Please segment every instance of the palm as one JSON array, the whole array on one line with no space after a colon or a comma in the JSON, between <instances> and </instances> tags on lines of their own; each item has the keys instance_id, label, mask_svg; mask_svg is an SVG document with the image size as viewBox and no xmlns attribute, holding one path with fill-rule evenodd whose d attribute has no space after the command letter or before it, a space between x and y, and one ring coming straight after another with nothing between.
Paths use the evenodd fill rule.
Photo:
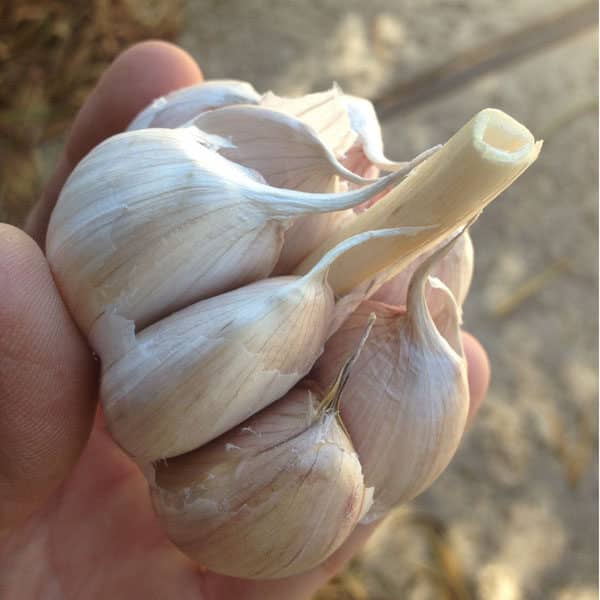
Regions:
<instances>
[{"instance_id":1,"label":"palm","mask_svg":"<svg viewBox=\"0 0 600 600\"><path fill-rule=\"evenodd\" d=\"M83 598L90 600L109 598L119 600L178 598L200 600L254 599L281 598L284 589L288 600L304 598L333 575L369 534L370 528L361 528L329 559L308 573L286 579L260 582L224 577L207 571L184 556L167 539L151 507L146 481L140 471L116 446L97 421L88 444L73 472L43 508L32 516L24 525L14 529L0 542L0 596L14 598Z\"/></svg>"},{"instance_id":2,"label":"palm","mask_svg":"<svg viewBox=\"0 0 600 600\"><path fill-rule=\"evenodd\" d=\"M6 585L18 584L19 597L46 597L41 590L58 592L59 597L106 598L199 598L207 577L168 542L151 508L145 480L135 466L115 446L100 428L96 427L86 449L73 473L44 508L6 539L3 548L10 563L3 571L9 579ZM26 593L22 586L30 586L31 594ZM37 559L32 564L32 553ZM18 597L9 593L7 597Z\"/></svg>"}]
</instances>

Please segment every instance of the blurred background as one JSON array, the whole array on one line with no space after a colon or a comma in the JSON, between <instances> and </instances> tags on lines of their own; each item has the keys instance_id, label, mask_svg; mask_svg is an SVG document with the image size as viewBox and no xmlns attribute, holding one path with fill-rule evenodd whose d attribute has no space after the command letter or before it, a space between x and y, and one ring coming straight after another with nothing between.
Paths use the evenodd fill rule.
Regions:
<instances>
[{"instance_id":1,"label":"blurred background","mask_svg":"<svg viewBox=\"0 0 600 600\"><path fill-rule=\"evenodd\" d=\"M395 600L399 599L500 600L548 599L589 600L598 598L597 428L598 293L598 70L597 3L578 0L317 0L271 2L256 0L93 0L84 3L34 0L3 0L0 9L0 220L20 225L54 164L71 119L102 71L118 52L136 41L153 37L177 41L198 60L207 78L239 78L251 81L259 91L296 94L328 88L334 80L347 92L373 98L381 118L389 157L404 160L449 137L478 110L487 106L499 107L527 125L545 144L539 161L494 204L472 228L476 252L475 279L465 310L465 327L483 340L493 367L490 393L451 467L426 494L391 515L348 569L317 594L319 600Z\"/></svg>"}]
</instances>

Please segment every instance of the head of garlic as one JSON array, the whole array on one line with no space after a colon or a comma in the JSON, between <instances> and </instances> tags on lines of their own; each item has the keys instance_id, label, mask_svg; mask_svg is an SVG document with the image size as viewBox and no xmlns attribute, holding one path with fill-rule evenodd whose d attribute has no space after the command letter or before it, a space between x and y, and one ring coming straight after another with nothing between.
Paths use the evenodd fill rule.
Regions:
<instances>
[{"instance_id":1,"label":"head of garlic","mask_svg":"<svg viewBox=\"0 0 600 600\"><path fill-rule=\"evenodd\" d=\"M424 437L407 436L401 451L417 458L400 467L407 472L385 481L369 460L368 437L353 425L349 408L346 427L332 412L315 410L315 389L300 382L323 353L318 371L331 377L360 337L346 330L354 318L364 325L365 298L464 225L536 159L540 147L524 127L499 111L484 109L444 145L408 163L394 163L383 155L380 128L369 102L345 96L338 88L296 99L260 93L242 82L207 82L157 100L133 121L128 132L106 140L79 163L64 187L53 214L47 236L47 257L66 304L102 362L100 391L105 420L116 441L150 473L155 460L156 476L150 479L154 505L174 543L215 571L245 577L277 577L306 570L337 549L366 512L368 520L427 486L453 454L462 417L460 402L441 401L465 383L453 296L443 285L426 300L442 307L433 319L423 307L423 292L417 283L408 292L408 310L372 303L382 325L393 322L418 362L419 378L409 383L424 400L409 409ZM386 355L374 351L386 341L376 328L370 348L377 374L385 370ZM368 478L373 481L378 504L370 510ZM280 525L284 529L275 540L269 533ZM381 170L393 173L375 180Z\"/></svg>"}]
</instances>

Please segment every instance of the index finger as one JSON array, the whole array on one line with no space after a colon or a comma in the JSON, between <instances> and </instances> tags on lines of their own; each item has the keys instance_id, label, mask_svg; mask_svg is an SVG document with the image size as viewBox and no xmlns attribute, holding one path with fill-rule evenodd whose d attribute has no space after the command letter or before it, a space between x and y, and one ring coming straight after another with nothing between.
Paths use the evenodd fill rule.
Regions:
<instances>
[{"instance_id":1,"label":"index finger","mask_svg":"<svg viewBox=\"0 0 600 600\"><path fill-rule=\"evenodd\" d=\"M198 83L203 80L201 70L189 54L175 45L159 41L148 41L133 46L121 54L106 71L77 115L58 166L44 191L40 200L28 218L25 229L43 248L49 218L65 180L76 165L92 148L108 137L124 130L137 113L144 108L154 99L177 89Z\"/></svg>"}]
</instances>

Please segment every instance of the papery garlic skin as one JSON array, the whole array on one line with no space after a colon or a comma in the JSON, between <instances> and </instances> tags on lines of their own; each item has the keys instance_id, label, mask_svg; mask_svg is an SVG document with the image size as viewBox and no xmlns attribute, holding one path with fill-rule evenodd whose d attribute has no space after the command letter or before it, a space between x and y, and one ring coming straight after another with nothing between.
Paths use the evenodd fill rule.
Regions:
<instances>
[{"instance_id":1,"label":"papery garlic skin","mask_svg":"<svg viewBox=\"0 0 600 600\"><path fill-rule=\"evenodd\" d=\"M300 97L282 97L270 92L265 93L260 100L260 105L295 117L301 120L315 131L326 146L331 149L338 158L343 157L356 141L357 133L352 130L346 107L343 101L343 94L338 86L334 85L330 90L310 94Z\"/></svg>"},{"instance_id":2,"label":"papery garlic skin","mask_svg":"<svg viewBox=\"0 0 600 600\"><path fill-rule=\"evenodd\" d=\"M369 494L365 489L359 460L334 412L317 413L317 397L307 389L294 388L284 398L209 444L191 453L158 464L152 489L153 504L170 538L187 554L209 569L231 576L250 578L283 577L303 572L322 562L344 542L369 506Z\"/></svg>"},{"instance_id":3,"label":"papery garlic skin","mask_svg":"<svg viewBox=\"0 0 600 600\"><path fill-rule=\"evenodd\" d=\"M436 283L442 306L435 324L426 306L424 293L426 264L420 267L413 279L409 293L407 310L372 301L364 302L329 340L322 358L317 363L311 376L322 385L327 385L358 341L370 314L376 313L376 321L351 374L341 400L341 416L362 463L366 486L374 488L373 506L362 522L368 522L381 518L392 508L415 497L431 485L449 463L462 438L468 412L469 396L466 366L459 329L460 321L459 310L449 290L440 283Z\"/></svg>"},{"instance_id":4,"label":"papery garlic skin","mask_svg":"<svg viewBox=\"0 0 600 600\"><path fill-rule=\"evenodd\" d=\"M358 185L369 183L374 180L365 179L344 167L315 131L301 120L283 113L260 106L231 106L201 114L190 123L203 132L226 139L230 143L217 151L228 159L261 174L267 184L273 186L307 192L336 192L337 177L342 177Z\"/></svg>"},{"instance_id":5,"label":"papery garlic skin","mask_svg":"<svg viewBox=\"0 0 600 600\"><path fill-rule=\"evenodd\" d=\"M442 281L451 292L459 307L463 305L468 294L473 275L474 263L474 252L472 240L468 229L456 241L447 253L432 266L431 275ZM400 273L387 282L373 295L371 299L394 305L406 305L409 284L416 270L440 247L443 243L424 253L412 262ZM433 292L433 288L427 288L426 295L429 310L434 317L444 308L445 302L443 296Z\"/></svg>"},{"instance_id":6,"label":"papery garlic skin","mask_svg":"<svg viewBox=\"0 0 600 600\"><path fill-rule=\"evenodd\" d=\"M261 96L249 83L235 80L212 80L177 90L164 97L158 98L136 116L128 126L128 130L144 129L149 127L164 128L173 128L183 125L193 118L205 111L233 104L257 104Z\"/></svg>"},{"instance_id":7,"label":"papery garlic skin","mask_svg":"<svg viewBox=\"0 0 600 600\"><path fill-rule=\"evenodd\" d=\"M403 177L401 173L345 194L312 194L276 188L262 183L260 175L221 156L211 148L205 147L206 138L194 128L183 129L152 129L130 132L110 138L97 147L80 162L65 184L51 218L48 230L46 250L53 273L78 325L86 335L91 335L92 327L105 312L113 312L133 321L139 329L195 301L267 276L273 269L281 251L284 231L298 215L351 208Z\"/></svg>"}]
</instances>

